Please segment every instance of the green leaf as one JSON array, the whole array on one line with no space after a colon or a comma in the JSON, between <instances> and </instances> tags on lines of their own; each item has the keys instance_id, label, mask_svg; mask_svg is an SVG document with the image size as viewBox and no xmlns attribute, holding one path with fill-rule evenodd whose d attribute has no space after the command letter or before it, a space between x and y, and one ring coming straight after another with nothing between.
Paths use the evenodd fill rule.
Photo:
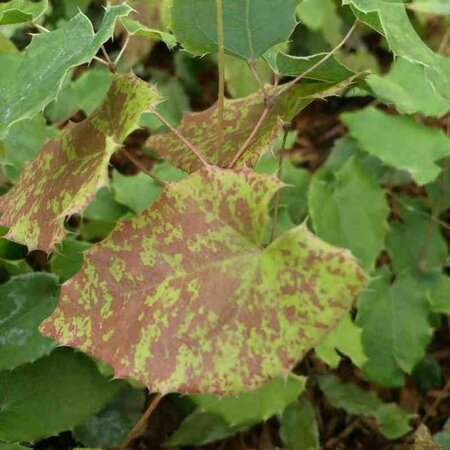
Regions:
<instances>
[{"instance_id":1,"label":"green leaf","mask_svg":"<svg viewBox=\"0 0 450 450\"><path fill-rule=\"evenodd\" d=\"M448 255L447 244L440 231L439 225L433 222L430 213L423 209L419 202L410 200L411 201L404 200L400 207L401 221L391 223L391 228L386 240L388 252L391 258L393 268L396 273L400 273L406 270L419 268L424 270L439 269L444 265Z\"/></svg>"},{"instance_id":2,"label":"green leaf","mask_svg":"<svg viewBox=\"0 0 450 450\"><path fill-rule=\"evenodd\" d=\"M404 435L410 431L409 421L413 416L393 403L384 404L373 392L363 390L353 383L340 383L336 377L332 376L320 376L318 379L320 389L322 390L330 403L335 408L344 409L348 414L375 418L381 432L387 439L396 439Z\"/></svg>"},{"instance_id":3,"label":"green leaf","mask_svg":"<svg viewBox=\"0 0 450 450\"><path fill-rule=\"evenodd\" d=\"M48 8L48 0L43 0L35 2L28 0L12 0L0 4L0 25L15 24L34 21L38 19Z\"/></svg>"},{"instance_id":4,"label":"green leaf","mask_svg":"<svg viewBox=\"0 0 450 450\"><path fill-rule=\"evenodd\" d=\"M362 345L362 330L353 322L350 314L346 314L341 320L337 327L328 335L325 338L315 349L316 355L331 367L336 369L341 359L336 350L349 357L356 366L361 368L367 360Z\"/></svg>"},{"instance_id":5,"label":"green leaf","mask_svg":"<svg viewBox=\"0 0 450 450\"><path fill-rule=\"evenodd\" d=\"M133 388L126 384L115 396L105 408L96 415L87 419L84 423L76 427L73 434L76 440L91 448L111 448L118 447L124 440L133 427L141 417L145 402L145 394L143 390Z\"/></svg>"},{"instance_id":6,"label":"green leaf","mask_svg":"<svg viewBox=\"0 0 450 450\"><path fill-rule=\"evenodd\" d=\"M419 12L442 15L446 15L450 16L450 5L447 0L415 0L408 6L412 9Z\"/></svg>"},{"instance_id":7,"label":"green leaf","mask_svg":"<svg viewBox=\"0 0 450 450\"><path fill-rule=\"evenodd\" d=\"M32 118L53 100L55 99L66 75L70 69L79 65L90 62L104 42L112 36L117 18L128 15L130 9L126 4L116 7L107 7L104 19L95 35L91 22L84 14L80 13L55 31L35 35L31 43L22 54L0 55L0 64L8 64L8 70L0 74L0 140L4 137L9 127L19 121ZM8 61L4 60L7 55Z\"/></svg>"},{"instance_id":8,"label":"green leaf","mask_svg":"<svg viewBox=\"0 0 450 450\"><path fill-rule=\"evenodd\" d=\"M319 450L320 448L318 427L314 407L307 399L302 399L292 404L283 412L281 419L280 437L281 437L288 450Z\"/></svg>"},{"instance_id":9,"label":"green leaf","mask_svg":"<svg viewBox=\"0 0 450 450\"><path fill-rule=\"evenodd\" d=\"M33 441L58 434L63 431L69 430L100 410L115 394L122 385L120 382L109 381L99 373L94 362L87 357L70 349L60 348L52 352L49 356L42 358L34 363L21 366L12 371L0 372L0 439L9 442L20 442Z\"/></svg>"},{"instance_id":10,"label":"green leaf","mask_svg":"<svg viewBox=\"0 0 450 450\"><path fill-rule=\"evenodd\" d=\"M363 267L369 271L373 269L376 259L384 247L384 241L388 228L387 221L389 210L384 191L370 172L364 168L357 157L351 157L335 174L323 169L314 175L309 192L309 202L310 212L315 231L319 236L332 244L347 248L359 259Z\"/></svg>"},{"instance_id":11,"label":"green leaf","mask_svg":"<svg viewBox=\"0 0 450 450\"><path fill-rule=\"evenodd\" d=\"M440 117L446 114L450 109L450 104L449 100L440 95L427 80L424 67L410 62L402 58L397 58L394 62L389 73L385 76L371 75L365 79L374 93L376 97L385 103L394 105L399 112L410 114L420 113L426 116L435 117Z\"/></svg>"},{"instance_id":12,"label":"green leaf","mask_svg":"<svg viewBox=\"0 0 450 450\"><path fill-rule=\"evenodd\" d=\"M51 141L42 149L37 158L27 164L15 187L0 199L0 208L3 212L0 221L2 225L9 227L8 238L28 246L29 250L40 249L48 252L65 236L64 221L66 216L82 211L96 194L97 190L108 182L108 165L110 157L130 132L136 127L142 112L159 101L159 96L155 88L131 75L117 75L103 104L86 120L77 125L70 125L61 135L59 139Z\"/></svg>"},{"instance_id":13,"label":"green leaf","mask_svg":"<svg viewBox=\"0 0 450 450\"><path fill-rule=\"evenodd\" d=\"M271 417L282 413L286 407L297 399L304 389L306 378L290 375L284 378L276 378L254 391L231 397L219 397L211 395L194 395L189 397L199 407L196 411L186 418L177 430L171 437L168 443L170 445L202 445L235 434L238 430L242 430L262 421L266 421Z\"/></svg>"},{"instance_id":14,"label":"green leaf","mask_svg":"<svg viewBox=\"0 0 450 450\"><path fill-rule=\"evenodd\" d=\"M302 355L317 344L338 322L365 284L365 278L348 251L335 248L319 240L303 226L291 230L263 249L262 244L267 218L267 205L280 184L275 178L245 170L233 171L210 167L197 172L180 182L168 184L163 195L138 217L119 225L110 237L86 253L84 269L64 285L59 307L43 327L44 334L55 337L61 344L75 346L96 356L114 368L117 377L131 377L147 385L151 391L165 392L204 393L230 395L257 388L273 377L287 373Z\"/></svg>"},{"instance_id":15,"label":"green leaf","mask_svg":"<svg viewBox=\"0 0 450 450\"><path fill-rule=\"evenodd\" d=\"M414 368L425 356L426 349L431 339L432 331L428 302L428 286L407 272L398 276L392 285L390 281L391 275L387 270L382 270L373 280L360 297L358 303L358 313L356 323L363 329L362 338L364 351L368 359L364 367L364 374L369 380L386 387L395 387L402 386L404 382L404 372L410 374Z\"/></svg>"},{"instance_id":16,"label":"green leaf","mask_svg":"<svg viewBox=\"0 0 450 450\"><path fill-rule=\"evenodd\" d=\"M221 154L217 155L217 132L218 110L217 104L205 111L185 114L183 119L178 129L211 163L223 167L227 167L253 131L265 108L265 102L261 91L245 98L225 101L225 114L226 126L224 130L224 143ZM331 95L335 95L343 88L351 83L350 79L338 85L319 83L313 83L296 86L279 98L275 106L271 111L243 156L237 163L237 167L250 167L255 165L263 154L270 150L275 143L284 122L289 122L302 110L317 98L324 98ZM190 173L194 172L202 167L202 162L172 133L150 136L147 146L155 151L178 167Z\"/></svg>"},{"instance_id":17,"label":"green leaf","mask_svg":"<svg viewBox=\"0 0 450 450\"><path fill-rule=\"evenodd\" d=\"M128 18L124 18L122 21L127 31L132 35L150 38L151 39L164 42L171 51L177 44L177 40L172 34L158 30L150 28L142 24L135 20Z\"/></svg>"},{"instance_id":18,"label":"green leaf","mask_svg":"<svg viewBox=\"0 0 450 450\"><path fill-rule=\"evenodd\" d=\"M56 306L59 293L59 289L54 276L43 273L34 273L13 278L8 282L0 286L0 371L12 369L22 364L34 361L47 354L56 347L55 342L42 336L39 332L38 328L41 322L51 314Z\"/></svg>"},{"instance_id":19,"label":"green leaf","mask_svg":"<svg viewBox=\"0 0 450 450\"><path fill-rule=\"evenodd\" d=\"M296 24L295 17L295 10L299 0L227 0L223 5L224 37L225 50L229 53L247 60L255 60L272 47L280 43L287 41ZM196 55L201 55L217 51L217 25L216 4L214 0L174 0L172 8L172 26L175 36L185 49Z\"/></svg>"},{"instance_id":20,"label":"green leaf","mask_svg":"<svg viewBox=\"0 0 450 450\"><path fill-rule=\"evenodd\" d=\"M412 117L404 116L393 116L371 107L357 112L343 114L342 119L349 129L350 134L358 141L362 149L379 158L386 164L395 168L408 171L419 186L429 183L436 179L441 171L441 167L435 163L450 154L450 140L442 130L431 128L417 122Z\"/></svg>"}]
</instances>

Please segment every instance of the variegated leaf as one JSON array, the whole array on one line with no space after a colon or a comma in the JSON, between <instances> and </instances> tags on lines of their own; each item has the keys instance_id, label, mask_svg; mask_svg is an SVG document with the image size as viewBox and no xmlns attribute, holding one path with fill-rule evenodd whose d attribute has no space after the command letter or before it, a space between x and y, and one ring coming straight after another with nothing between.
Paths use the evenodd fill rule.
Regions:
<instances>
[{"instance_id":1,"label":"variegated leaf","mask_svg":"<svg viewBox=\"0 0 450 450\"><path fill-rule=\"evenodd\" d=\"M231 395L258 387L271 378L288 373L299 359L322 339L339 321L365 284L365 277L349 252L324 243L302 226L290 230L264 249L262 245L267 218L267 208L272 195L282 185L277 179L245 169L238 171L208 167L196 172L181 182L169 184L164 194L143 213L130 221L121 223L111 236L88 252L81 272L63 286L59 307L42 326L43 333L56 339L62 344L76 347L93 355L114 367L117 377L133 377L144 383L153 391Z\"/></svg>"}]
</instances>

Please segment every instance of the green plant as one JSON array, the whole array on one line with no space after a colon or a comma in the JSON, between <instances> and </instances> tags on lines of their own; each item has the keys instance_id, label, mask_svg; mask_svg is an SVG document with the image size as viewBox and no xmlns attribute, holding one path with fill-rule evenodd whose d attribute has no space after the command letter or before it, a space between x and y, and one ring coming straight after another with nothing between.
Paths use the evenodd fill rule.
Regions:
<instances>
[{"instance_id":1,"label":"green plant","mask_svg":"<svg viewBox=\"0 0 450 450\"><path fill-rule=\"evenodd\" d=\"M446 212L449 208L450 107L449 10L448 1L326 0L137 0L107 2L83 0L40 1L12 0L0 4L0 226L0 449L35 443L70 429L73 440L88 447L128 448L163 402L170 402L182 417L165 442L172 446L199 446L246 433L266 421L258 446L267 446L273 438L292 450L341 447L345 441L363 446L358 429L369 430L385 449L397 438L408 448L445 448L446 429L433 438L426 426L438 410L446 391L431 405L410 413L396 403L393 388L404 387L407 378L426 390L441 387L444 370L427 351L436 331L449 335L441 315L450 314ZM299 122L325 100L340 106L329 116L340 114L340 126L321 130L326 148L315 150L318 163L311 165L297 147ZM316 418L318 412L348 417L349 422L330 432ZM439 42L434 51L424 42L427 18L435 20ZM214 78L214 103L210 102L205 74ZM341 367L350 367L351 380L339 380ZM144 387L156 395L144 409ZM375 388L391 389L377 396Z\"/></svg>"}]
</instances>

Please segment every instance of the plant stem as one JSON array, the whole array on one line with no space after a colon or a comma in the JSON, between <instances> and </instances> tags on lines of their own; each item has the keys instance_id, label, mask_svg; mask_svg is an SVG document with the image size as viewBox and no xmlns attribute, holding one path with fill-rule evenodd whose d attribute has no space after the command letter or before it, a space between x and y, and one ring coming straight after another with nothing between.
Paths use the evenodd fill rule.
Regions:
<instances>
[{"instance_id":1,"label":"plant stem","mask_svg":"<svg viewBox=\"0 0 450 450\"><path fill-rule=\"evenodd\" d=\"M358 21L355 21L350 29L341 42L319 61L297 77L292 81L288 83L278 92L277 97L283 94L287 91L298 82L304 78L310 73L326 62L329 59L346 44L354 32L358 24Z\"/></svg>"},{"instance_id":2,"label":"plant stem","mask_svg":"<svg viewBox=\"0 0 450 450\"><path fill-rule=\"evenodd\" d=\"M260 77L258 73L256 68L256 64L254 60L249 60L248 63L249 68L259 87L263 94L266 99L270 96L266 89L263 82Z\"/></svg>"},{"instance_id":3,"label":"plant stem","mask_svg":"<svg viewBox=\"0 0 450 450\"><path fill-rule=\"evenodd\" d=\"M119 53L113 64L116 66L118 66L117 65L124 53L130 41L130 32L129 34L127 31L125 40Z\"/></svg>"},{"instance_id":4,"label":"plant stem","mask_svg":"<svg viewBox=\"0 0 450 450\"><path fill-rule=\"evenodd\" d=\"M278 168L277 177L281 180L283 173L283 164L284 152L286 148L286 145L288 133L288 129L285 128L283 137L282 146L279 152L278 159ZM275 197L275 202L273 220L271 238L271 242L274 240L276 233L278 218L279 213L280 197L280 190L277 190Z\"/></svg>"},{"instance_id":5,"label":"plant stem","mask_svg":"<svg viewBox=\"0 0 450 450\"><path fill-rule=\"evenodd\" d=\"M163 394L157 394L152 400L144 413L129 433L126 438L119 447L118 450L126 450L130 444L138 435L143 429L147 423L148 419L157 407L163 398Z\"/></svg>"},{"instance_id":6,"label":"plant stem","mask_svg":"<svg viewBox=\"0 0 450 450\"><path fill-rule=\"evenodd\" d=\"M201 152L186 138L174 127L159 113L155 110L149 111L156 116L163 124L169 128L174 135L190 149L205 166L209 166L210 164Z\"/></svg>"},{"instance_id":7,"label":"plant stem","mask_svg":"<svg viewBox=\"0 0 450 450\"><path fill-rule=\"evenodd\" d=\"M217 155L219 160L222 151L223 141L224 114L225 92L225 73L224 50L224 34L223 9L222 0L216 0L217 30L218 54L219 87L218 88L218 111L217 134Z\"/></svg>"},{"instance_id":8,"label":"plant stem","mask_svg":"<svg viewBox=\"0 0 450 450\"><path fill-rule=\"evenodd\" d=\"M143 172L149 176L157 183L162 186L165 186L166 182L161 179L150 171L136 158L127 150L126 149L122 149L122 153L138 168Z\"/></svg>"}]
</instances>

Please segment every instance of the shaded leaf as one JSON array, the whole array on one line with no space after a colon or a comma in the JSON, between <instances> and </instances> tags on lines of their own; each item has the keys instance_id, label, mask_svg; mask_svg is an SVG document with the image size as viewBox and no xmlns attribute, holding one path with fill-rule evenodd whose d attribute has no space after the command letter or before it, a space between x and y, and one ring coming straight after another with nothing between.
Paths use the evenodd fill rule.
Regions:
<instances>
[{"instance_id":1,"label":"shaded leaf","mask_svg":"<svg viewBox=\"0 0 450 450\"><path fill-rule=\"evenodd\" d=\"M48 0L43 0L35 2L28 0L12 0L0 4L0 25L14 24L34 21L40 17L48 8Z\"/></svg>"},{"instance_id":2,"label":"shaded leaf","mask_svg":"<svg viewBox=\"0 0 450 450\"><path fill-rule=\"evenodd\" d=\"M299 0L227 0L223 5L224 37L225 51L248 60L255 60L272 47L280 43L287 41L296 24L295 17L295 10ZM174 0L172 8L172 27L176 37L186 50L196 55L201 55L217 51L217 25L216 4L214 0Z\"/></svg>"},{"instance_id":3,"label":"shaded leaf","mask_svg":"<svg viewBox=\"0 0 450 450\"><path fill-rule=\"evenodd\" d=\"M65 236L64 221L66 216L83 210L101 186L106 184L108 180L107 168L110 157L124 139L136 126L142 112L159 101L156 89L132 75L117 75L106 100L93 114L90 118L79 124L70 126L64 131L59 139L50 142L42 149L37 158L29 163L13 189L0 199L0 210L4 211L0 219L1 224L10 228L6 237L28 246L29 250L40 249L48 252Z\"/></svg>"},{"instance_id":4,"label":"shaded leaf","mask_svg":"<svg viewBox=\"0 0 450 450\"><path fill-rule=\"evenodd\" d=\"M442 130L434 129L416 122L412 117L404 116L393 116L371 107L354 113L346 113L342 115L342 119L349 129L350 134L358 141L362 149L379 158L386 164L395 168L408 171L416 182L421 185L429 183L436 179L441 171L441 167L435 163L450 154L450 140Z\"/></svg>"},{"instance_id":5,"label":"shaded leaf","mask_svg":"<svg viewBox=\"0 0 450 450\"><path fill-rule=\"evenodd\" d=\"M125 18L121 20L127 31L132 35L150 38L157 41L161 41L165 43L170 50L174 48L177 44L177 40L172 34L162 31L150 28L142 24L135 20L129 18Z\"/></svg>"},{"instance_id":6,"label":"shaded leaf","mask_svg":"<svg viewBox=\"0 0 450 450\"><path fill-rule=\"evenodd\" d=\"M31 118L56 98L66 74L71 68L91 61L103 43L111 37L117 19L128 14L130 9L126 4L116 7L107 7L104 19L95 35L91 22L84 14L80 13L55 31L34 36L32 42L23 53L8 55L8 70L0 73L0 139L2 139L10 126L18 121ZM1 55L3 64L5 55Z\"/></svg>"},{"instance_id":7,"label":"shaded leaf","mask_svg":"<svg viewBox=\"0 0 450 450\"><path fill-rule=\"evenodd\" d=\"M55 342L41 335L38 329L40 323L50 315L56 306L59 293L59 289L54 276L43 273L34 273L13 278L8 282L0 286L0 370L12 369L22 364L35 361L55 348Z\"/></svg>"},{"instance_id":8,"label":"shaded leaf","mask_svg":"<svg viewBox=\"0 0 450 450\"><path fill-rule=\"evenodd\" d=\"M109 381L98 372L94 362L86 356L66 348L58 348L48 356L43 358L34 363L21 366L12 371L0 372L0 439L9 442L32 441L55 435L63 431L70 430L103 407L114 395L123 384L119 382Z\"/></svg>"},{"instance_id":9,"label":"shaded leaf","mask_svg":"<svg viewBox=\"0 0 450 450\"><path fill-rule=\"evenodd\" d=\"M83 270L63 287L59 308L42 328L46 335L55 337L58 341L87 351L114 367L117 377L132 377L146 384L154 392L197 392L230 395L261 386L267 380L289 371L298 359L335 326L365 284L365 278L348 252L332 247L316 238L303 226L291 230L265 249L261 248L267 217L267 206L273 194L281 185L273 178L246 170L236 171L208 168L197 172L179 183L169 184L162 197L135 219L121 224L107 240L87 252Z\"/></svg>"}]
</instances>

